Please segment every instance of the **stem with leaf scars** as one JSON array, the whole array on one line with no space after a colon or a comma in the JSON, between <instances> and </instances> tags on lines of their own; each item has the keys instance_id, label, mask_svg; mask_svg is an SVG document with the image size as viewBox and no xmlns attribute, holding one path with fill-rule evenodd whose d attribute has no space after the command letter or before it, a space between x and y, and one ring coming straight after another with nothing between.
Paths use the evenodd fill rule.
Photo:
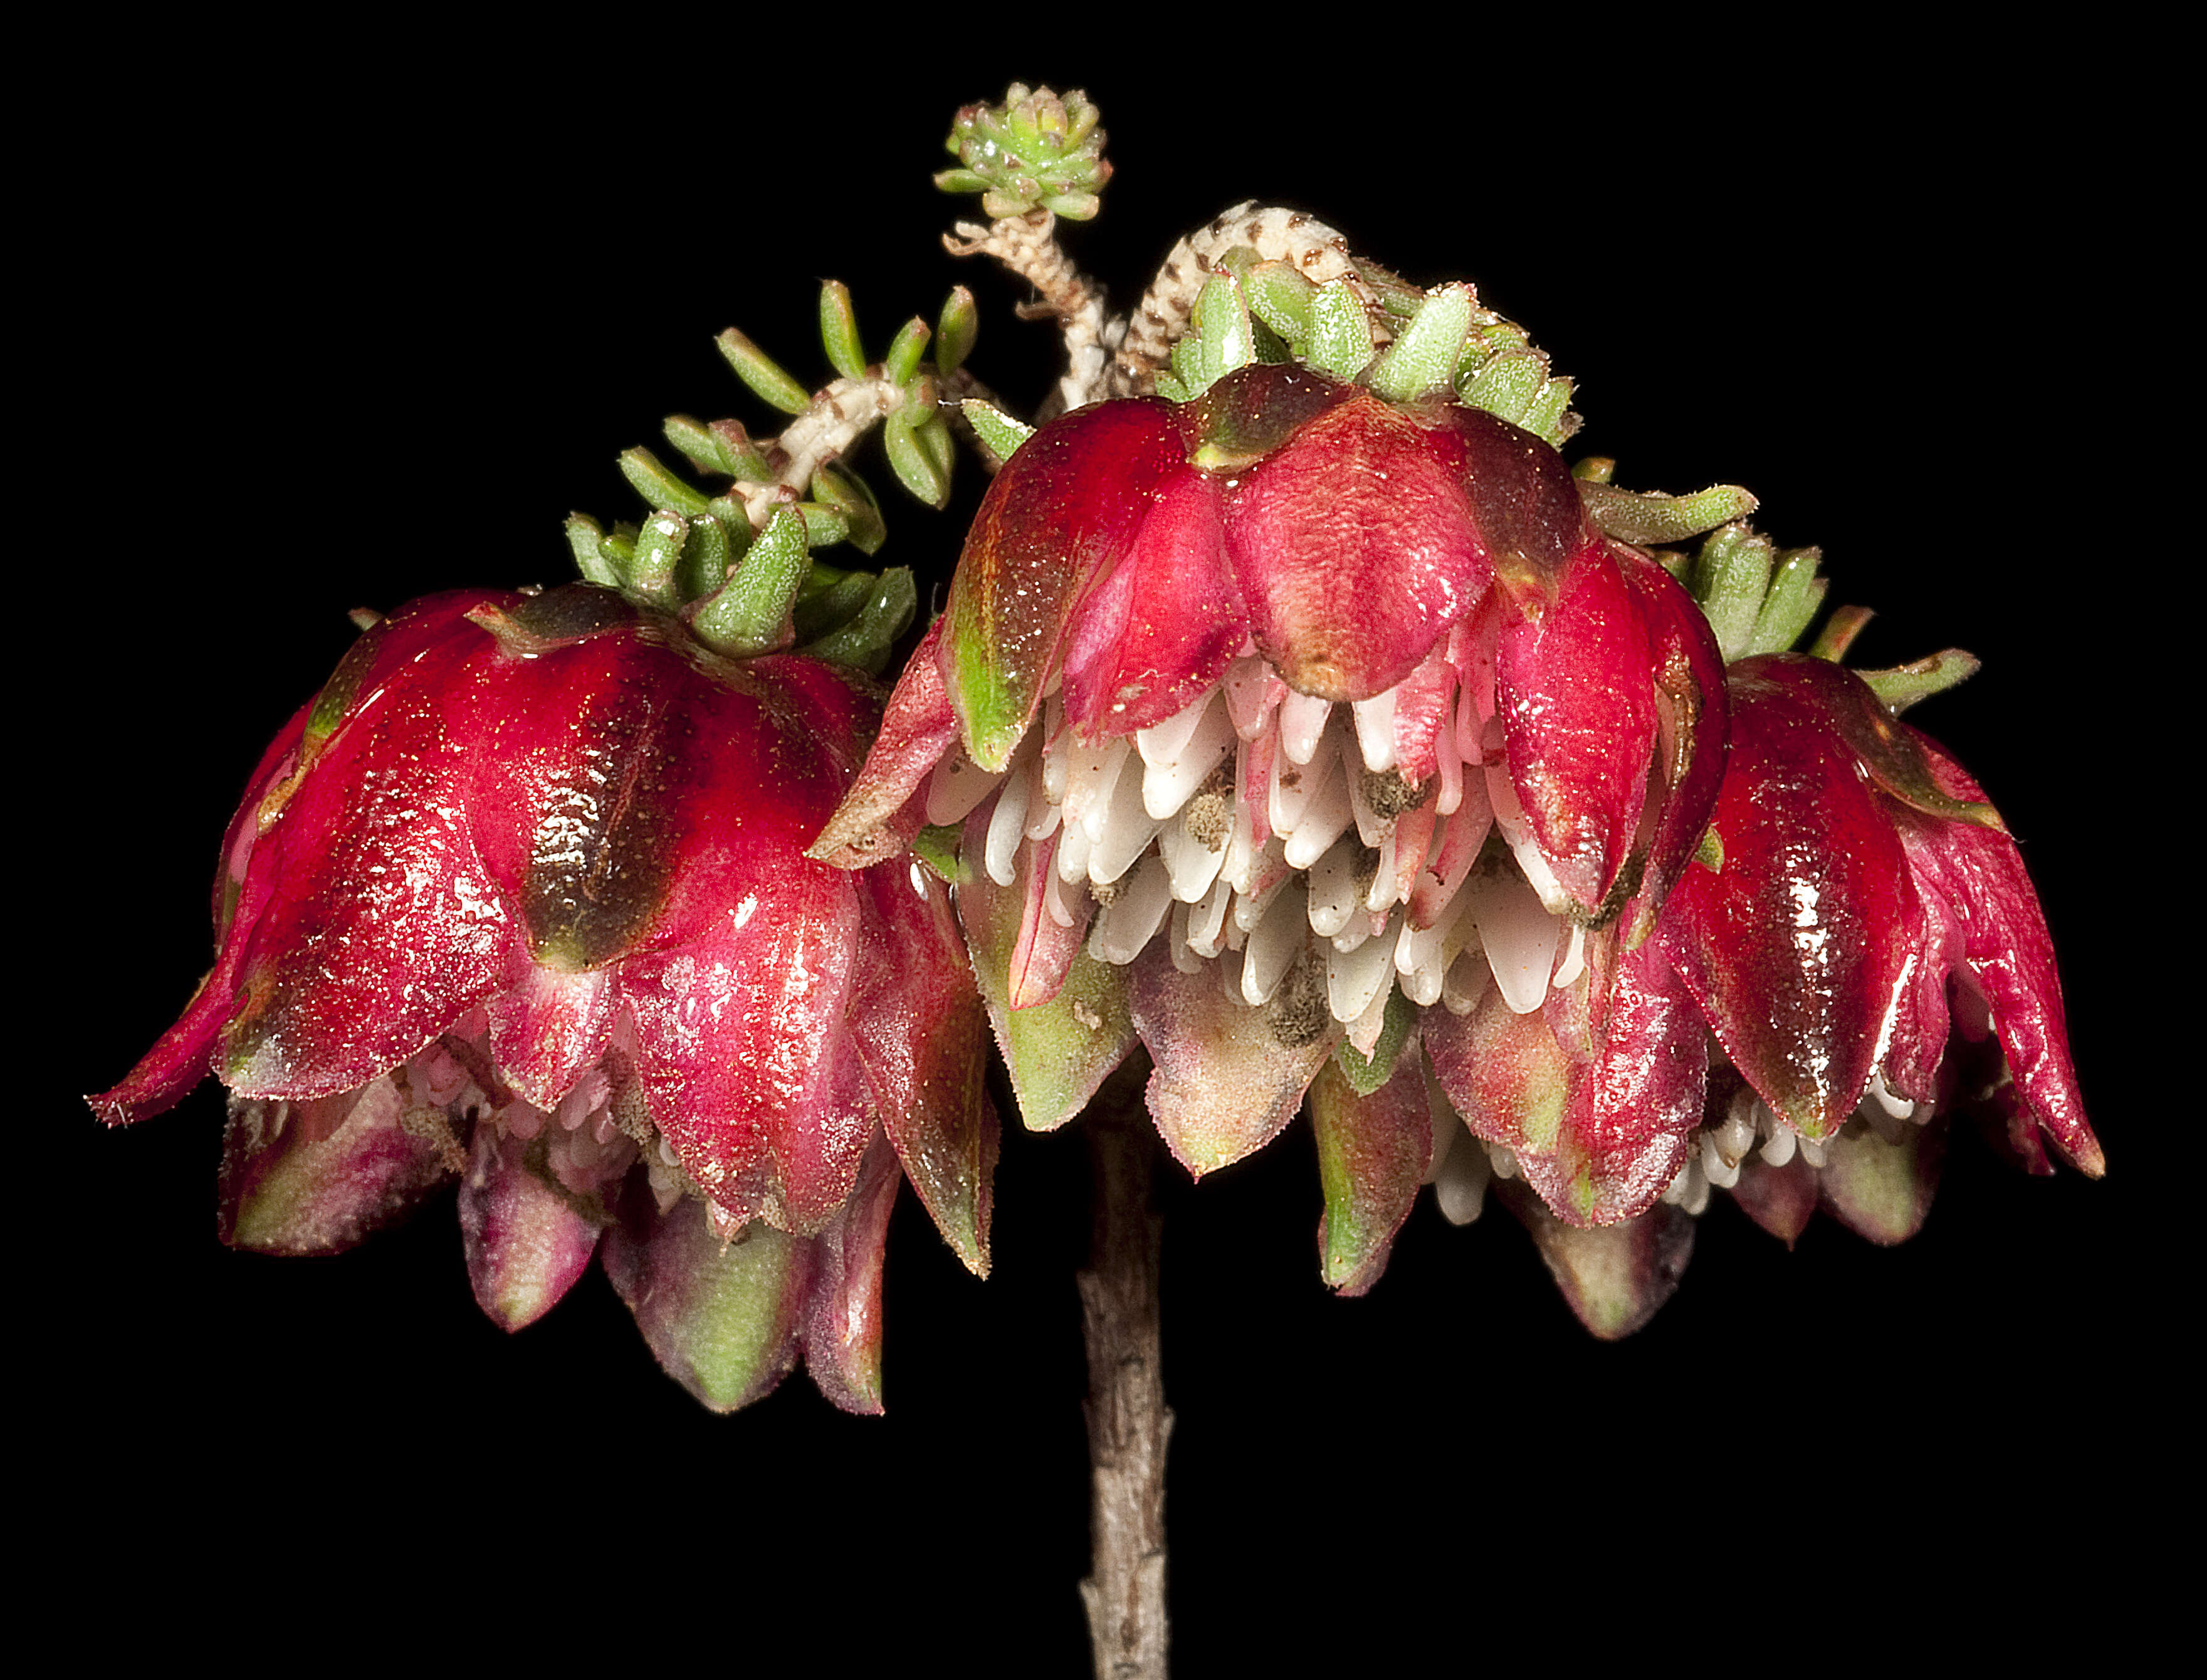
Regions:
<instances>
[{"instance_id":1,"label":"stem with leaf scars","mask_svg":"<svg viewBox=\"0 0 2207 1680\"><path fill-rule=\"evenodd\" d=\"M1173 1418L1164 1404L1160 1360L1159 1261L1162 1220L1151 1206L1151 1169L1157 1145L1142 1103L1146 1058L1136 1057L1100 1091L1085 1118L1093 1176L1091 1266L1078 1276L1090 1378L1086 1412L1092 1460L1092 1572L1080 1588L1088 1618L1098 1680L1163 1680L1168 1650L1163 1507L1166 1452Z\"/></svg>"}]
</instances>

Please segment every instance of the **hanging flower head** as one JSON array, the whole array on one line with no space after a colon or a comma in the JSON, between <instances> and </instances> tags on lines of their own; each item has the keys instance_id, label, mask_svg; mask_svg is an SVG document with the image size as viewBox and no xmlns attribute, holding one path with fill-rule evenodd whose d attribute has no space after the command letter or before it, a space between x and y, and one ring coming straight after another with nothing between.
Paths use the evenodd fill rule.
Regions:
<instances>
[{"instance_id":1,"label":"hanging flower head","mask_svg":"<svg viewBox=\"0 0 2207 1680\"><path fill-rule=\"evenodd\" d=\"M459 592L418 601L373 625L266 754L226 839L215 898L217 963L173 1029L94 1109L116 1123L160 1113L212 1071L232 1094L221 1186L221 1233L237 1246L290 1254L341 1250L455 1180L470 1278L487 1313L515 1330L541 1316L598 1256L663 1366L708 1404L731 1408L771 1389L801 1352L822 1392L848 1410L879 1410L880 1270L896 1184L908 1179L960 1259L985 1274L996 1124L984 1091L984 1016L945 888L908 858L852 875L803 855L854 771L880 715L873 682L913 605L910 575L846 573L810 562L810 544L846 536L870 552L881 536L873 499L831 460L876 419L898 429L892 460L916 494L941 499L936 392L972 338L963 293L944 311L947 350L924 369L918 321L870 368L858 352L846 293L827 288L822 332L843 377L816 399L733 331L721 343L738 372L798 418L763 450L733 422L670 421L669 438L733 488L709 498L636 449L622 466L657 511L610 535L577 515L568 531L587 582L542 593Z\"/></svg>"},{"instance_id":2,"label":"hanging flower head","mask_svg":"<svg viewBox=\"0 0 2207 1680\"><path fill-rule=\"evenodd\" d=\"M1771 859L1809 849L1845 876L1855 842L1971 858L2005 906L2029 900L2010 841L1932 783L1959 774L1829 660L1726 662L1792 647L1822 601L1813 550L1782 557L1732 523L1753 503L1727 486L1683 499L1629 494L1564 464L1567 386L1460 284L1414 295L1321 240L1283 251L1279 213L1242 209L1206 229L1210 276L1152 389L1079 409L1023 437L981 416L1009 456L976 519L943 614L903 675L866 768L813 854L854 867L914 843L958 854L959 906L1028 1124L1062 1124L1138 1042L1151 1057L1151 1113L1175 1155L1200 1175L1260 1147L1309 1100L1327 1198L1320 1243L1330 1282L1367 1288L1422 1181L1464 1218L1498 1175L1588 1323L1606 1335L1636 1328L1676 1283L1696 1211L1753 1103L1773 1161L1797 1142L1803 1174L1864 1100L1929 1091L1943 1061L1947 984L2019 964L2036 1003L2008 1002L2017 1067L2066 1067L2041 923L2004 912L1958 967L1952 938L1912 928L1926 894L1825 886L1813 944L1862 979L1841 996L1825 973L1774 965L1766 948L1806 951L1809 882ZM1835 741L1821 780L1773 774L1770 686L1803 680L1856 697L1819 714ZM1740 816L1775 811L1785 834L1731 873L1714 908L1710 859ZM2074 1159L2096 1163L2070 1086L2018 1073ZM1854 809L1821 782L1881 788L1876 812L1818 842L1805 832ZM1734 695L1754 708L1743 766L1725 780ZM1650 548L1717 526L1690 591L1686 559ZM1946 904L1991 901L1943 864ZM1913 940L1905 985L1886 958Z\"/></svg>"}]
</instances>

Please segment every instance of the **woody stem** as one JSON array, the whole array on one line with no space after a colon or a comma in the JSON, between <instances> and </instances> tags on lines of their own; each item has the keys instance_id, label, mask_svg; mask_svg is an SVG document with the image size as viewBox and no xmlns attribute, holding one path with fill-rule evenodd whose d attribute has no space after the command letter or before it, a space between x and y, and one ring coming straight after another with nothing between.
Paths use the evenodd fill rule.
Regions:
<instances>
[{"instance_id":1,"label":"woody stem","mask_svg":"<svg viewBox=\"0 0 2207 1680\"><path fill-rule=\"evenodd\" d=\"M1168 1643L1163 1502L1167 1444L1172 1423L1160 1379L1159 1257L1162 1220L1151 1206L1151 1169L1157 1144L1141 1102L1146 1058L1136 1057L1139 1068L1122 1068L1091 1103L1086 1121L1092 1172L1092 1253L1089 1267L1078 1276L1091 1386L1085 1408L1092 1460L1092 1572L1081 1585L1099 1680L1164 1680Z\"/></svg>"}]
</instances>

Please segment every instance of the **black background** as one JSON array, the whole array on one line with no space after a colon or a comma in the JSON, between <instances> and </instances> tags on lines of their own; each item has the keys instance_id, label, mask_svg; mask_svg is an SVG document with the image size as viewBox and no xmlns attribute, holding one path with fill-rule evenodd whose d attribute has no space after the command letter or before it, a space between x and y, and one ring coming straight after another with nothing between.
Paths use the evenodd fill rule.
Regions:
<instances>
[{"instance_id":1,"label":"black background","mask_svg":"<svg viewBox=\"0 0 2207 1680\"><path fill-rule=\"evenodd\" d=\"M983 297L977 373L1024 404L1055 376L1052 333L1011 318L1014 286L938 246L956 204L929 188L952 108L1022 75L1098 98L1118 167L1104 215L1067 242L1126 302L1176 235L1243 196L1302 205L1414 279L1471 277L1579 380L1580 439L1644 488L1746 483L1780 543L1821 542L1839 599L1877 607L1859 663L1967 645L1985 673L1912 715L1974 768L2020 837L2065 960L2077 1063L2112 1164L2108 1181L2026 1180L1961 1136L1923 1236L1882 1252L1820 1220L1790 1255L1718 1199L1681 1292L1640 1336L1611 1348L1584 1337L1503 1210L1459 1232L1421 1205L1368 1299L1336 1301L1315 1277L1315 1161L1300 1126L1247 1163L1165 1196L1172 1606L1181 1672L1302 1671L1353 1649L1370 1672L1509 1641L1600 1660L1655 1645L1877 1647L1906 1612L1962 1643L2102 1603L2128 1580L2123 1509L2181 1462L2162 1422L2176 1293L2144 1255L2177 1172L2169 1037L2139 1007L2162 987L2156 874L2133 857L2141 786L2109 753L2184 720L2123 711L2135 606L2165 567L2129 465L2126 277L2105 261L2127 200L2054 63L1988 75L1955 58L1875 59L1840 42L1749 63L1714 45L1498 39L1358 62L1128 70L1104 54L919 50L898 69L861 36L747 49L740 22L635 17L599 39L137 41L129 75L55 131L38 254L69 395L15 498L66 663L28 693L64 750L29 899L40 966L27 1342L74 1556L209 1587L176 1629L309 1611L397 1653L433 1604L491 1643L607 1633L643 1660L700 1650L738 1664L793 1637L815 1666L1080 1673L1086 1512L1076 1297L1086 1216L1079 1139L1007 1133L990 1282L966 1277L906 1197L890 1241L884 1420L837 1414L798 1376L746 1413L715 1419L661 1376L601 1276L512 1338L473 1307L448 1199L347 1257L309 1263L228 1253L213 1238L217 1090L125 1133L96 1128L71 1093L112 1083L176 1013L207 958L205 896L220 831L260 748L348 644L345 612L457 584L559 581L567 511L634 517L613 457L677 411L769 424L711 347L731 323L811 380L816 281L851 282L870 350L962 279ZM945 579L982 477L966 462L950 516L920 509L879 472L894 560Z\"/></svg>"}]
</instances>

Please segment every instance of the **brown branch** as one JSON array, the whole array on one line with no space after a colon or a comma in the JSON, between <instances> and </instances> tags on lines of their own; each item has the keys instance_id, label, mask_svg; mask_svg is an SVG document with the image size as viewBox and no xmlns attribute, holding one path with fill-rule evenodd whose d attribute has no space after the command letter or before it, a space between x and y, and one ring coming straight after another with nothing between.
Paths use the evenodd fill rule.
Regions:
<instances>
[{"instance_id":1,"label":"brown branch","mask_svg":"<svg viewBox=\"0 0 2207 1680\"><path fill-rule=\"evenodd\" d=\"M1079 1276L1091 1390L1085 1408L1092 1457L1092 1574L1080 1586L1088 1617L1098 1680L1164 1680L1168 1648L1163 1505L1167 1446L1173 1418L1164 1405L1160 1363L1159 1256L1162 1221L1151 1207L1151 1175L1157 1144L1143 1107L1141 1070L1122 1069L1092 1103L1085 1121L1093 1175L1091 1265Z\"/></svg>"}]
</instances>

